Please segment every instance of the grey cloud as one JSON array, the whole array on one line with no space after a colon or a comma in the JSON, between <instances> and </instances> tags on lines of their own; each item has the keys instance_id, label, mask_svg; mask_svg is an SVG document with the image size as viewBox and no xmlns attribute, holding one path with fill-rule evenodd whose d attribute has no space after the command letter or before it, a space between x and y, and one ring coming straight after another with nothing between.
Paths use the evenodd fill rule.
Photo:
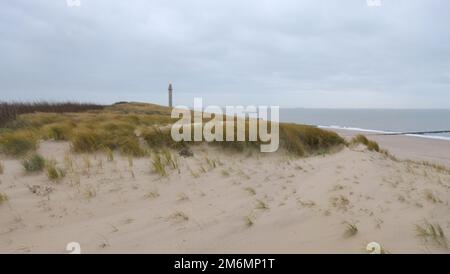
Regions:
<instances>
[{"instance_id":1,"label":"grey cloud","mask_svg":"<svg viewBox=\"0 0 450 274\"><path fill-rule=\"evenodd\" d=\"M429 107L450 108L450 34L447 29L450 24L448 13L450 2L442 0L384 0L379 8L368 8L365 0L251 1L212 1L202 0L146 1L142 0L128 1L82 0L80 8L69 8L64 0L50 0L32 1L19 0L0 3L0 100L31 100L35 99L96 101L108 103L120 100L135 100L165 103L168 81L174 82L176 104L192 104L192 97L201 96L210 104L274 104L287 107Z\"/></svg>"}]
</instances>

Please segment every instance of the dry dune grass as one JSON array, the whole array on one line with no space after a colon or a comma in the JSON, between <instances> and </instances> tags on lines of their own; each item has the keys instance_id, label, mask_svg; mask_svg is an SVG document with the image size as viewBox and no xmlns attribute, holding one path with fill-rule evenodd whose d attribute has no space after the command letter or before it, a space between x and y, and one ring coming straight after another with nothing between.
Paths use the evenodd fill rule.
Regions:
<instances>
[{"instance_id":1,"label":"dry dune grass","mask_svg":"<svg viewBox=\"0 0 450 274\"><path fill-rule=\"evenodd\" d=\"M318 153L328 152L331 149L337 146L345 144L345 141L337 134L333 132L320 129L314 126L291 124L280 124L280 143L287 151L291 151L298 155L303 156Z\"/></svg>"},{"instance_id":2,"label":"dry dune grass","mask_svg":"<svg viewBox=\"0 0 450 274\"><path fill-rule=\"evenodd\" d=\"M8 201L8 197L5 193L1 193L0 191L0 205L5 202Z\"/></svg>"},{"instance_id":3,"label":"dry dune grass","mask_svg":"<svg viewBox=\"0 0 450 274\"><path fill-rule=\"evenodd\" d=\"M416 224L416 228L417 236L426 242L431 242L437 245L446 249L448 248L448 240L442 228L439 224L432 224L430 223L426 220L425 219L422 225L418 224Z\"/></svg>"},{"instance_id":4,"label":"dry dune grass","mask_svg":"<svg viewBox=\"0 0 450 274\"><path fill-rule=\"evenodd\" d=\"M29 130L18 130L16 131L8 131L1 133L0 138L0 152L1 152L7 155L16 156L22 156L27 153L36 149L37 147L37 139L36 132Z\"/></svg>"},{"instance_id":5,"label":"dry dune grass","mask_svg":"<svg viewBox=\"0 0 450 274\"><path fill-rule=\"evenodd\" d=\"M107 149L138 157L146 155L149 149L158 150L165 147L179 149L193 142L174 142L171 137L169 125L176 120L170 117L170 109L165 107L155 105L139 103L119 103L99 110L75 113L31 113L19 115L16 120L12 121L3 129L0 135L0 150L4 153L9 155L20 156L36 149L38 145L38 140L46 139L59 140L66 140L70 142L75 152L94 152ZM310 126L290 124L280 124L280 148L300 156L323 153L346 142L335 133ZM211 142L224 148L239 151L258 149L262 143L259 139L257 142L241 141ZM249 124L247 119L245 123L245 135L249 135ZM237 140L237 130L235 126L234 139ZM224 136L226 136L226 128L224 123Z\"/></svg>"},{"instance_id":6,"label":"dry dune grass","mask_svg":"<svg viewBox=\"0 0 450 274\"><path fill-rule=\"evenodd\" d=\"M46 164L45 168L48 179L53 182L60 182L65 176L66 175L66 171L64 169L57 167L56 162L54 161L47 161Z\"/></svg>"},{"instance_id":7,"label":"dry dune grass","mask_svg":"<svg viewBox=\"0 0 450 274\"><path fill-rule=\"evenodd\" d=\"M368 150L373 151L379 152L381 151L379 146L377 142L367 139L367 137L363 135L360 134L356 136L350 141L350 144L362 144L366 146Z\"/></svg>"},{"instance_id":8,"label":"dry dune grass","mask_svg":"<svg viewBox=\"0 0 450 274\"><path fill-rule=\"evenodd\" d=\"M108 148L119 151L125 154L130 154L134 156L142 156L146 152L141 148L139 140L135 132L140 127L147 127L155 125L160 125L169 124L173 121L167 111L162 111L163 107L157 107L144 104L121 104L103 108L103 110L75 113L70 112L64 113L32 113L19 115L16 120L9 122L0 132L0 151L6 154L16 156L21 156L37 148L37 141L41 139L66 140L70 141L75 152L92 152Z\"/></svg>"},{"instance_id":9,"label":"dry dune grass","mask_svg":"<svg viewBox=\"0 0 450 274\"><path fill-rule=\"evenodd\" d=\"M358 229L356 225L357 224L355 224L348 222L344 222L344 223L346 227L344 234L345 239L346 238L349 238L354 236L358 233Z\"/></svg>"},{"instance_id":10,"label":"dry dune grass","mask_svg":"<svg viewBox=\"0 0 450 274\"><path fill-rule=\"evenodd\" d=\"M46 102L42 102L26 103L20 103L14 102L12 103L0 102L0 127L7 123L16 119L17 116L21 114L39 112L59 113L68 112L83 112L89 110L98 110L103 108L102 105L71 102L57 103Z\"/></svg>"}]
</instances>

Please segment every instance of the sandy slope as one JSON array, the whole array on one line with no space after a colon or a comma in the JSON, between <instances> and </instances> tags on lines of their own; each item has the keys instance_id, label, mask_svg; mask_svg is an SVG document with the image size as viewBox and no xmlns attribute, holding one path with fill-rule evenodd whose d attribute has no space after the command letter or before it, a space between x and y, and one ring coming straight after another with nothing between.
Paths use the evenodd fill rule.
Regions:
<instances>
[{"instance_id":1,"label":"sandy slope","mask_svg":"<svg viewBox=\"0 0 450 274\"><path fill-rule=\"evenodd\" d=\"M199 146L194 149L194 158L179 158L180 171L170 170L169 178L162 178L151 172L150 158L135 159L131 168L128 159L116 155L114 162L108 162L104 155L72 155L67 143L44 142L40 147L40 153L59 162L62 167L69 168L67 157L73 158L73 169L61 183L50 183L45 174L25 175L18 160L2 158L5 168L4 174L0 176L0 191L8 195L9 201L0 205L0 253L64 253L67 242L78 241L84 253L209 253L247 252L264 253L365 253L366 244L376 240L390 253L448 253L449 250L416 236L415 224L423 224L425 219L432 223L439 223L450 238L450 175L425 166L392 161L379 154L366 151L361 148L347 149L335 154L302 159L289 157L282 153L264 155L227 153L212 147ZM356 235L347 237L345 222L355 224L359 230ZM210 161L216 161L216 168Z\"/></svg>"},{"instance_id":2,"label":"sandy slope","mask_svg":"<svg viewBox=\"0 0 450 274\"><path fill-rule=\"evenodd\" d=\"M419 137L396 135L380 135L373 133L361 132L350 130L333 130L342 136L349 139L358 134L364 134L369 138L378 142L382 148L387 148L399 158L421 161L429 161L442 164L450 167L450 141L446 140L430 139Z\"/></svg>"}]
</instances>

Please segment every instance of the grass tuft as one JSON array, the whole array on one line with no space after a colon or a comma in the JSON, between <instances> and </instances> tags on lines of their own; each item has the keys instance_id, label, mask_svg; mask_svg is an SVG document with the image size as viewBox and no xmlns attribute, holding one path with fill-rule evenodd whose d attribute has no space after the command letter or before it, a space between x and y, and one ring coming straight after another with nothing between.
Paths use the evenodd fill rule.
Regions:
<instances>
[{"instance_id":1,"label":"grass tuft","mask_svg":"<svg viewBox=\"0 0 450 274\"><path fill-rule=\"evenodd\" d=\"M178 158L174 155L167 149L163 149L161 152L162 155L164 160L164 164L167 166L169 166L173 169L175 170L179 168Z\"/></svg>"},{"instance_id":2,"label":"grass tuft","mask_svg":"<svg viewBox=\"0 0 450 274\"><path fill-rule=\"evenodd\" d=\"M144 195L145 198L150 199L154 199L160 196L160 194L156 191L151 191Z\"/></svg>"},{"instance_id":3,"label":"grass tuft","mask_svg":"<svg viewBox=\"0 0 450 274\"><path fill-rule=\"evenodd\" d=\"M367 146L368 150L371 151L380 152L380 148L377 142L373 141L369 141L368 145Z\"/></svg>"},{"instance_id":4,"label":"grass tuft","mask_svg":"<svg viewBox=\"0 0 450 274\"><path fill-rule=\"evenodd\" d=\"M225 177L229 177L230 175L229 171L228 171L224 169L221 171L222 176Z\"/></svg>"},{"instance_id":5,"label":"grass tuft","mask_svg":"<svg viewBox=\"0 0 450 274\"><path fill-rule=\"evenodd\" d=\"M256 195L256 193L255 189L251 187L247 187L246 189L245 187L245 191L247 191L250 195L254 196L252 195Z\"/></svg>"},{"instance_id":6,"label":"grass tuft","mask_svg":"<svg viewBox=\"0 0 450 274\"><path fill-rule=\"evenodd\" d=\"M188 196L184 193L178 193L177 196L177 200L180 201L186 201L190 200Z\"/></svg>"},{"instance_id":7,"label":"grass tuft","mask_svg":"<svg viewBox=\"0 0 450 274\"><path fill-rule=\"evenodd\" d=\"M5 193L0 192L0 204L4 203L4 202L8 201L9 198L8 197Z\"/></svg>"},{"instance_id":8,"label":"grass tuft","mask_svg":"<svg viewBox=\"0 0 450 274\"><path fill-rule=\"evenodd\" d=\"M33 154L29 156L22 161L22 164L24 168L27 172L38 172L43 170L45 165L45 159L41 156L38 154Z\"/></svg>"},{"instance_id":9,"label":"grass tuft","mask_svg":"<svg viewBox=\"0 0 450 274\"><path fill-rule=\"evenodd\" d=\"M53 161L47 161L45 167L47 176L49 180L54 182L58 182L63 178L65 177L65 172L63 169L56 167L56 163Z\"/></svg>"},{"instance_id":10,"label":"grass tuft","mask_svg":"<svg viewBox=\"0 0 450 274\"><path fill-rule=\"evenodd\" d=\"M426 200L427 200L433 203L442 203L442 201L430 190L428 189L424 191L424 193Z\"/></svg>"},{"instance_id":11,"label":"grass tuft","mask_svg":"<svg viewBox=\"0 0 450 274\"><path fill-rule=\"evenodd\" d=\"M438 224L432 224L425 220L423 225L420 225L416 224L416 228L417 236L421 238L426 242L431 241L437 245L444 248L448 249L448 241L441 226Z\"/></svg>"},{"instance_id":12,"label":"grass tuft","mask_svg":"<svg viewBox=\"0 0 450 274\"><path fill-rule=\"evenodd\" d=\"M89 185L88 184L85 188L83 193L85 198L89 200L97 196L97 192L95 188L93 186Z\"/></svg>"},{"instance_id":13,"label":"grass tuft","mask_svg":"<svg viewBox=\"0 0 450 274\"><path fill-rule=\"evenodd\" d=\"M334 196L330 198L330 202L333 207L339 209L337 210L347 211L349 206L350 206L350 200L345 197L346 196L340 195L338 196Z\"/></svg>"},{"instance_id":14,"label":"grass tuft","mask_svg":"<svg viewBox=\"0 0 450 274\"><path fill-rule=\"evenodd\" d=\"M180 211L177 211L175 212L169 216L169 219L172 219L178 221L188 221L189 219L189 218L184 212Z\"/></svg>"},{"instance_id":15,"label":"grass tuft","mask_svg":"<svg viewBox=\"0 0 450 274\"><path fill-rule=\"evenodd\" d=\"M213 159L211 159L207 157L205 157L205 158L207 165L211 168L209 169L213 169L217 167L217 161Z\"/></svg>"},{"instance_id":16,"label":"grass tuft","mask_svg":"<svg viewBox=\"0 0 450 274\"><path fill-rule=\"evenodd\" d=\"M245 221L246 227L252 227L254 224L254 222L251 217L247 216L246 218L245 216Z\"/></svg>"},{"instance_id":17,"label":"grass tuft","mask_svg":"<svg viewBox=\"0 0 450 274\"><path fill-rule=\"evenodd\" d=\"M354 236L358 233L358 229L356 225L348 222L343 223L346 225L346 229L344 233L344 237L347 238L353 237Z\"/></svg>"},{"instance_id":18,"label":"grass tuft","mask_svg":"<svg viewBox=\"0 0 450 274\"><path fill-rule=\"evenodd\" d=\"M362 144L366 146L368 145L369 141L366 136L362 135L363 134L359 134L354 137L353 138L350 142L352 144Z\"/></svg>"},{"instance_id":19,"label":"grass tuft","mask_svg":"<svg viewBox=\"0 0 450 274\"><path fill-rule=\"evenodd\" d=\"M164 149L159 152L154 153L152 157L152 164L153 172L157 173L158 174L162 177L164 177L168 176L167 168L170 168L174 170L178 170L178 173L180 173L179 164L177 156L172 154L169 150L164 148Z\"/></svg>"},{"instance_id":20,"label":"grass tuft","mask_svg":"<svg viewBox=\"0 0 450 274\"><path fill-rule=\"evenodd\" d=\"M107 146L104 150L106 155L106 158L108 162L113 162L114 160L114 154L112 150L108 147Z\"/></svg>"},{"instance_id":21,"label":"grass tuft","mask_svg":"<svg viewBox=\"0 0 450 274\"><path fill-rule=\"evenodd\" d=\"M152 158L152 162L153 172L157 173L158 174L162 177L166 177L168 174L166 170L166 166L160 154L159 153L155 153Z\"/></svg>"},{"instance_id":22,"label":"grass tuft","mask_svg":"<svg viewBox=\"0 0 450 274\"><path fill-rule=\"evenodd\" d=\"M358 133L350 142L350 144L362 144L366 146L368 150L373 151L387 153L385 152L380 150L379 144L377 142L367 139L367 137L363 135L359 134Z\"/></svg>"},{"instance_id":23,"label":"grass tuft","mask_svg":"<svg viewBox=\"0 0 450 274\"><path fill-rule=\"evenodd\" d=\"M269 209L268 205L263 201L258 199L256 200L257 206L256 204L256 209L267 210Z\"/></svg>"}]
</instances>

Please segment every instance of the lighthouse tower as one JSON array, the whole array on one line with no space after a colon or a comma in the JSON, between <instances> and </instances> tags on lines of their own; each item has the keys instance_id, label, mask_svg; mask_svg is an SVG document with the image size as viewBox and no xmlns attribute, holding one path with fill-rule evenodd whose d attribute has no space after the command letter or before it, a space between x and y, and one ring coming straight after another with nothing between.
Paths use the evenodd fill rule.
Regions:
<instances>
[{"instance_id":1,"label":"lighthouse tower","mask_svg":"<svg viewBox=\"0 0 450 274\"><path fill-rule=\"evenodd\" d=\"M169 105L170 109L171 108L173 107L172 101L173 103L172 99L172 96L173 88L171 83L170 82L168 89Z\"/></svg>"}]
</instances>

